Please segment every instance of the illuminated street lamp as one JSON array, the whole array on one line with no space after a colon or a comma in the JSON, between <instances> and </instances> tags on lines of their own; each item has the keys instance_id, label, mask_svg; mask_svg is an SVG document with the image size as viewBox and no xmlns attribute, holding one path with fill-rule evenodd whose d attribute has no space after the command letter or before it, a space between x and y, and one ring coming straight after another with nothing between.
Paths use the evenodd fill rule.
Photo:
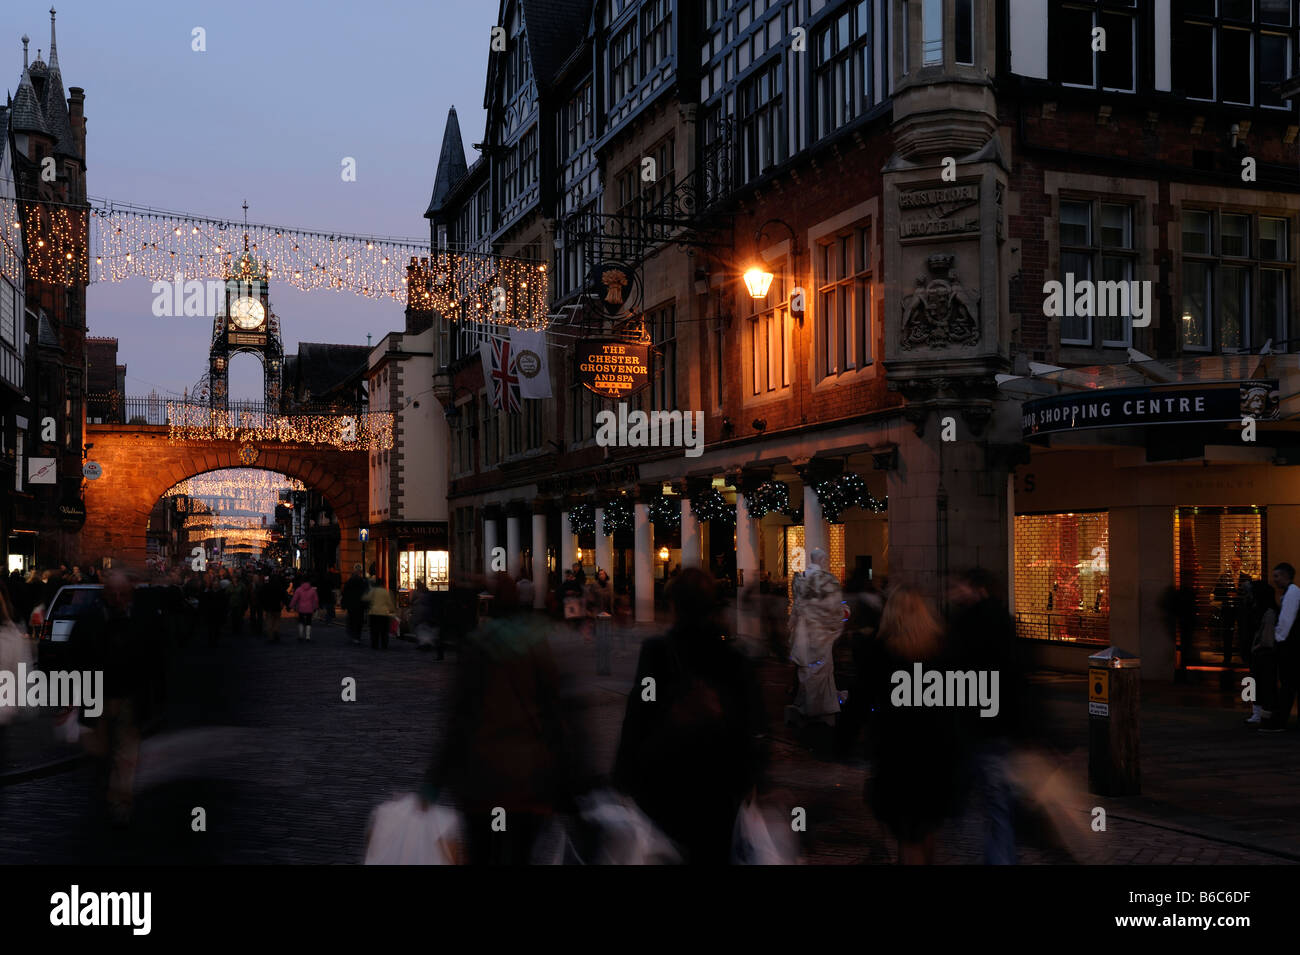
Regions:
<instances>
[{"instance_id":1,"label":"illuminated street lamp","mask_svg":"<svg viewBox=\"0 0 1300 955\"><path fill-rule=\"evenodd\" d=\"M750 295L755 299L765 299L774 278L773 273L754 267L745 272L743 278Z\"/></svg>"}]
</instances>

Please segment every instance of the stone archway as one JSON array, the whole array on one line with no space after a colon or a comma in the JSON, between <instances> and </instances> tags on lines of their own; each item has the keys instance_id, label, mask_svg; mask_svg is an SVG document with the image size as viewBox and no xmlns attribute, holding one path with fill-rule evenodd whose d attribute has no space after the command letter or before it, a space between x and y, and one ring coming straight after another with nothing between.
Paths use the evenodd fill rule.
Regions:
<instances>
[{"instance_id":1,"label":"stone archway","mask_svg":"<svg viewBox=\"0 0 1300 955\"><path fill-rule=\"evenodd\" d=\"M271 442L255 442L256 459L241 460L241 443L231 440L171 442L167 426L101 424L86 426L87 442L95 445L90 457L104 469L101 477L85 484L86 521L81 533L83 558L97 563L101 557L112 557L113 564L142 569L145 563L147 522L154 505L166 491L182 480L210 471L231 468L256 468L279 472L299 480L328 499L340 528L340 570L360 561L362 550L357 531L368 522L368 455L363 451L343 451L328 446Z\"/></svg>"}]
</instances>

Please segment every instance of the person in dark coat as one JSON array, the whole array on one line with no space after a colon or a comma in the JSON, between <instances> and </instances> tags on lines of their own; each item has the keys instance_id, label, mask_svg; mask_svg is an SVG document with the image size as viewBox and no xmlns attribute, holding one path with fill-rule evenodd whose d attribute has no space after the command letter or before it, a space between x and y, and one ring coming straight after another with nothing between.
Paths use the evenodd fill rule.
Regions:
<instances>
[{"instance_id":1,"label":"person in dark coat","mask_svg":"<svg viewBox=\"0 0 1300 955\"><path fill-rule=\"evenodd\" d=\"M674 582L668 593L676 621L667 635L645 640L628 700L614 768L614 781L681 850L686 863L726 864L730 861L735 820L741 804L758 783L765 758L761 742L765 721L758 682L749 660L723 637L716 584L711 575L698 568L686 568ZM654 678L655 700L644 699L645 679Z\"/></svg>"},{"instance_id":2,"label":"person in dark coat","mask_svg":"<svg viewBox=\"0 0 1300 955\"><path fill-rule=\"evenodd\" d=\"M269 642L280 642L279 626L281 613L288 601L287 586L283 578L277 572L271 574L264 583L259 594L259 602L262 612Z\"/></svg>"},{"instance_id":3,"label":"person in dark coat","mask_svg":"<svg viewBox=\"0 0 1300 955\"><path fill-rule=\"evenodd\" d=\"M958 713L954 707L903 705L903 682L895 683L894 674L902 672L912 678L917 662L926 670L945 670L943 627L925 597L914 587L902 585L893 588L884 606L879 633L880 662L870 668L878 683L876 698L885 702L877 710L870 755L872 767L864 795L873 812L899 842L899 861L903 864L933 864L936 849L935 835L945 819L954 815L961 806L964 762Z\"/></svg>"},{"instance_id":4,"label":"person in dark coat","mask_svg":"<svg viewBox=\"0 0 1300 955\"><path fill-rule=\"evenodd\" d=\"M984 717L976 707L965 710L964 729L971 748L971 768L981 793L986 820L985 865L1015 864L1016 858L1013 788L1008 775L1008 762L1014 745L1023 737L1023 702L1026 697L1023 672L1019 663L1014 622L1005 606L994 595L995 583L991 574L982 568L973 568L958 575L950 591L951 618L948 638L957 670L998 673L997 715Z\"/></svg>"},{"instance_id":5,"label":"person in dark coat","mask_svg":"<svg viewBox=\"0 0 1300 955\"><path fill-rule=\"evenodd\" d=\"M347 616L347 633L354 644L360 644L365 612L364 597L370 586L362 574L362 565L356 564L348 581L342 585L341 604Z\"/></svg>"},{"instance_id":6,"label":"person in dark coat","mask_svg":"<svg viewBox=\"0 0 1300 955\"><path fill-rule=\"evenodd\" d=\"M134 588L125 574L115 571L105 577L102 605L92 608L76 621L69 640L72 669L103 673L101 713L96 716L87 712L82 721L93 729L88 747L98 756L97 784L113 824L123 825L130 819L141 726L150 719L151 692L149 635L159 627L156 609L149 601L137 599Z\"/></svg>"},{"instance_id":7,"label":"person in dark coat","mask_svg":"<svg viewBox=\"0 0 1300 955\"><path fill-rule=\"evenodd\" d=\"M471 864L528 864L535 842L549 815L573 810L574 758L563 712L560 674L541 624L518 604L517 592L507 573L497 574L493 614L465 642L460 657L452 713L442 750L430 764L421 793L430 802L444 791L453 796L464 816L467 861ZM497 808L505 809L506 829L497 832L493 825Z\"/></svg>"}]
</instances>

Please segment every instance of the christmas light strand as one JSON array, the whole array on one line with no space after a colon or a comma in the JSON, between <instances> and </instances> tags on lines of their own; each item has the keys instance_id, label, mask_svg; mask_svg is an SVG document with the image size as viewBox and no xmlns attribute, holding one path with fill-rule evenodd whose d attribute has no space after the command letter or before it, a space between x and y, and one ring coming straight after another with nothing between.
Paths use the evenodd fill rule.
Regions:
<instances>
[{"instance_id":1,"label":"christmas light strand","mask_svg":"<svg viewBox=\"0 0 1300 955\"><path fill-rule=\"evenodd\" d=\"M546 266L534 260L473 250L441 249L432 254L426 240L322 232L267 224L247 224L178 212L164 212L106 200L93 200L86 205L0 198L0 219L6 250L14 252L0 258L17 260L15 234L23 235L28 277L41 282L71 286L139 277L171 283L176 279L224 280L240 272L239 261L247 251L256 275L306 291L325 289L399 301L417 308L435 309L460 320L532 327L546 326L548 296Z\"/></svg>"},{"instance_id":2,"label":"christmas light strand","mask_svg":"<svg viewBox=\"0 0 1300 955\"><path fill-rule=\"evenodd\" d=\"M660 495L651 499L647 508L650 521L656 528L676 529L680 526L681 512L681 497Z\"/></svg>"},{"instance_id":3,"label":"christmas light strand","mask_svg":"<svg viewBox=\"0 0 1300 955\"><path fill-rule=\"evenodd\" d=\"M378 451L391 449L393 443L393 417L391 413L375 412L352 415L283 415L244 412L232 413L203 404L167 402L168 438L174 442L210 440L266 441L327 445L346 451Z\"/></svg>"}]
</instances>

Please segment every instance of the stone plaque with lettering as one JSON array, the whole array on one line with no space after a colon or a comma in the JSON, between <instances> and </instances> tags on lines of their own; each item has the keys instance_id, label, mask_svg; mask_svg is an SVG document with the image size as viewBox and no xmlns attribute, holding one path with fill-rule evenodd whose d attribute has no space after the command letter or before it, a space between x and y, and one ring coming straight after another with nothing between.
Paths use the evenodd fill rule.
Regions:
<instances>
[{"instance_id":1,"label":"stone plaque with lettering","mask_svg":"<svg viewBox=\"0 0 1300 955\"><path fill-rule=\"evenodd\" d=\"M899 223L899 235L901 239L960 234L978 233L980 229L979 200L979 185L974 183L901 191L899 195L900 218Z\"/></svg>"}]
</instances>

